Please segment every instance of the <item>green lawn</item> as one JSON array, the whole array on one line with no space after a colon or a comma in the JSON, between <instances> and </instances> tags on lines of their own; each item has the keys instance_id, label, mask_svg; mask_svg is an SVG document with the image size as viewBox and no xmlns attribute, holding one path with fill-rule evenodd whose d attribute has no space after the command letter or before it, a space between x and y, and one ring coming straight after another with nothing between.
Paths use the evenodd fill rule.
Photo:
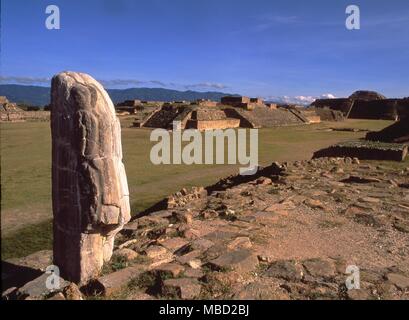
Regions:
<instances>
[{"instance_id":1,"label":"green lawn","mask_svg":"<svg viewBox=\"0 0 409 320\"><path fill-rule=\"evenodd\" d=\"M51 160L51 143L49 122L29 122L25 123L1 123L1 185L2 197L1 205L2 259L26 255L37 250L51 248ZM154 143L149 140L151 130L145 129L128 128L129 121L124 121L122 132L123 151L131 197L131 207L134 214L147 208L164 197L187 186L205 186L215 182L224 176L238 172L238 166L228 165L153 165L149 158L150 150ZM351 127L378 130L390 124L390 121L367 121L350 120L342 123L327 123L315 125L264 129L259 130L259 161L262 166L275 161L290 161L310 158L314 151L339 141L362 137L365 133L331 131L319 130L328 127Z\"/></svg>"}]
</instances>

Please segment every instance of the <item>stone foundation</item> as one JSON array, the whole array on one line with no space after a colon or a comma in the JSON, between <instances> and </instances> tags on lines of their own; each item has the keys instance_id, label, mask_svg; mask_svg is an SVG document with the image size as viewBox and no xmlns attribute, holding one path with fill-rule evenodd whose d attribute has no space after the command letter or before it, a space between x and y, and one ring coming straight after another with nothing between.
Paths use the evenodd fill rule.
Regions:
<instances>
[{"instance_id":1,"label":"stone foundation","mask_svg":"<svg viewBox=\"0 0 409 320\"><path fill-rule=\"evenodd\" d=\"M240 125L240 119L225 119L223 120L188 120L187 124L186 125L186 129L197 129L201 131L204 130L221 129L234 128L238 128Z\"/></svg>"},{"instance_id":2,"label":"stone foundation","mask_svg":"<svg viewBox=\"0 0 409 320\"><path fill-rule=\"evenodd\" d=\"M0 121L3 122L15 122L34 121L49 121L50 119L50 112L48 111L23 111L19 112L0 112Z\"/></svg>"},{"instance_id":3,"label":"stone foundation","mask_svg":"<svg viewBox=\"0 0 409 320\"><path fill-rule=\"evenodd\" d=\"M363 160L386 160L403 161L406 157L408 153L408 145L366 141L350 141L331 146L327 148L315 152L313 158L332 157L344 157L357 158Z\"/></svg>"}]
</instances>

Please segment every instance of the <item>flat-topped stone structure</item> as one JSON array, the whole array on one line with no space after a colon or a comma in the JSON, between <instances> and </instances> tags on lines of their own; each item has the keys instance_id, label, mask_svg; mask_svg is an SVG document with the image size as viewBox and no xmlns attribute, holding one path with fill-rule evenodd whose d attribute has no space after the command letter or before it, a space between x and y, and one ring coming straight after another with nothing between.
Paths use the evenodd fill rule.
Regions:
<instances>
[{"instance_id":1,"label":"flat-topped stone structure","mask_svg":"<svg viewBox=\"0 0 409 320\"><path fill-rule=\"evenodd\" d=\"M302 112L293 112L285 108L271 108L264 105L258 105L254 104L254 108L249 109L227 105L221 105L210 107L204 107L199 105L185 104L166 104L159 108L137 119L134 124L135 127L142 127L172 129L174 121L180 121L182 129L191 129L193 128L201 130L210 129L220 129L240 127L245 128L253 128L270 127L292 125L299 125L320 122L319 116L313 112L304 117Z\"/></svg>"},{"instance_id":2,"label":"flat-topped stone structure","mask_svg":"<svg viewBox=\"0 0 409 320\"><path fill-rule=\"evenodd\" d=\"M0 122L13 122L36 121L49 121L50 117L50 112L48 111L41 110L37 107L28 106L26 111L24 110L15 103L10 102L5 96L0 96Z\"/></svg>"},{"instance_id":3,"label":"flat-topped stone structure","mask_svg":"<svg viewBox=\"0 0 409 320\"><path fill-rule=\"evenodd\" d=\"M193 111L191 115L189 120L187 120L185 127L187 129L193 129L204 130L217 129L236 128L240 126L240 119L236 118L228 118L226 114L223 110L213 110L200 109Z\"/></svg>"},{"instance_id":4,"label":"flat-topped stone structure","mask_svg":"<svg viewBox=\"0 0 409 320\"><path fill-rule=\"evenodd\" d=\"M409 116L409 99L407 98L400 99L396 98L389 99L378 93L370 91L357 91L347 98L327 99L317 99L310 105L317 108L328 108L332 110L341 111L346 118L357 119L374 119L397 120Z\"/></svg>"},{"instance_id":5,"label":"flat-topped stone structure","mask_svg":"<svg viewBox=\"0 0 409 320\"><path fill-rule=\"evenodd\" d=\"M241 108L247 110L253 110L256 106L261 106L266 107L262 98L251 98L243 96L226 96L221 98L221 104L231 106L237 108Z\"/></svg>"}]
</instances>

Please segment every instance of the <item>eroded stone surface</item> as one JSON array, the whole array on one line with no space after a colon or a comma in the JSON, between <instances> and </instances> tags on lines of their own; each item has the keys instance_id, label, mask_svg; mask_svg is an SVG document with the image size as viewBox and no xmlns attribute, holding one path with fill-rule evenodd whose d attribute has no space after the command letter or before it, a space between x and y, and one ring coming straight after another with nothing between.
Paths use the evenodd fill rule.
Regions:
<instances>
[{"instance_id":1,"label":"eroded stone surface","mask_svg":"<svg viewBox=\"0 0 409 320\"><path fill-rule=\"evenodd\" d=\"M168 279L163 282L162 291L163 295L169 298L194 299L199 296L201 291L201 286L199 282L195 279L191 278L178 278L176 279Z\"/></svg>"},{"instance_id":2,"label":"eroded stone surface","mask_svg":"<svg viewBox=\"0 0 409 320\"><path fill-rule=\"evenodd\" d=\"M215 268L218 270L231 270L229 269L245 272L251 271L255 269L258 264L258 260L256 256L250 250L246 249L239 249L239 250L228 252L211 261L210 262L211 267Z\"/></svg>"},{"instance_id":3,"label":"eroded stone surface","mask_svg":"<svg viewBox=\"0 0 409 320\"><path fill-rule=\"evenodd\" d=\"M266 271L265 275L272 277L281 278L286 280L297 281L301 280L303 275L303 273L300 267L296 265L294 261L274 261Z\"/></svg>"},{"instance_id":4,"label":"eroded stone surface","mask_svg":"<svg viewBox=\"0 0 409 320\"><path fill-rule=\"evenodd\" d=\"M122 162L121 134L119 121L116 116L114 107L108 95L101 85L89 75L72 72L63 72L52 78L51 99L52 163L54 231L54 262L59 268L63 277L77 283L83 283L98 275L104 262L111 258L115 236L130 219L129 194L124 166Z\"/></svg>"},{"instance_id":5,"label":"eroded stone surface","mask_svg":"<svg viewBox=\"0 0 409 320\"><path fill-rule=\"evenodd\" d=\"M120 290L133 279L137 278L144 270L143 266L138 265L134 265L117 271L104 276L97 279L93 285L94 289L98 292L106 296L112 295Z\"/></svg>"}]
</instances>

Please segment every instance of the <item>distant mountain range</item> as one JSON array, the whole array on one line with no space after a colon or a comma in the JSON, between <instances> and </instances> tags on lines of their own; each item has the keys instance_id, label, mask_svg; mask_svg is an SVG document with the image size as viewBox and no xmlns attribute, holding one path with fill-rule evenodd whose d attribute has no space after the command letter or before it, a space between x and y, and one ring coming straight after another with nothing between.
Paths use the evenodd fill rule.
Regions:
<instances>
[{"instance_id":1,"label":"distant mountain range","mask_svg":"<svg viewBox=\"0 0 409 320\"><path fill-rule=\"evenodd\" d=\"M189 91L180 91L161 88L131 88L127 89L107 89L108 93L115 104L126 100L136 99L152 101L178 101L183 100L192 101L198 99L209 99L215 101L220 101L221 97L232 94L220 92L200 92L188 90ZM13 84L4 84L0 86L0 96L6 96L9 101L24 104L35 106L43 106L49 104L50 100L50 87L17 85Z\"/></svg>"}]
</instances>

